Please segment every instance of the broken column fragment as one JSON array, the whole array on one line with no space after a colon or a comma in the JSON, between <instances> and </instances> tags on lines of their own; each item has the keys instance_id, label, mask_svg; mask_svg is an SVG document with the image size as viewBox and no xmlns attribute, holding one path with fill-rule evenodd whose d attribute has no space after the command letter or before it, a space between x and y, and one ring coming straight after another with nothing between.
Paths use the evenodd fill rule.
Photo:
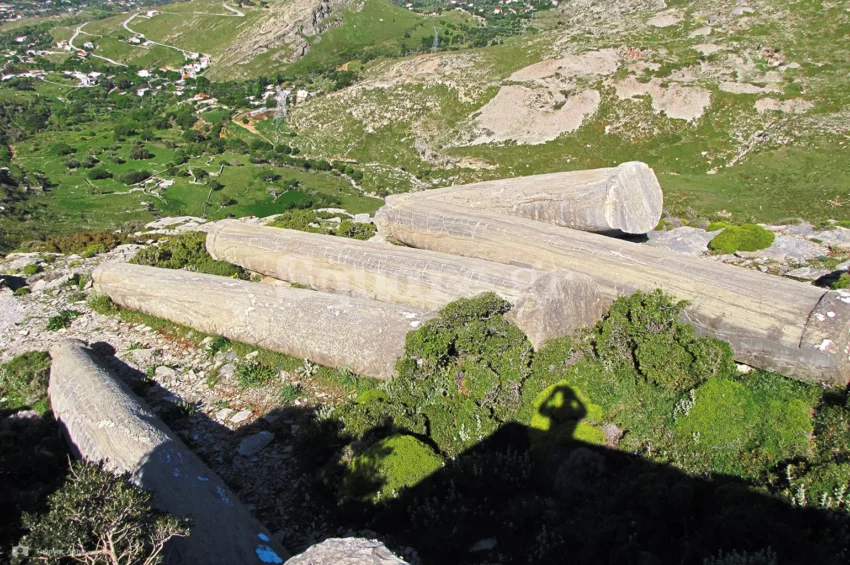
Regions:
<instances>
[{"instance_id":1,"label":"broken column fragment","mask_svg":"<svg viewBox=\"0 0 850 565\"><path fill-rule=\"evenodd\" d=\"M850 293L823 289L770 275L603 236L559 227L518 217L417 198L413 194L388 197L387 204L376 214L376 224L383 237L419 248L543 269L569 269L592 276L609 300L639 290L649 291L659 287L671 296L691 302L684 313L701 333L729 341L738 361L800 379L815 382L846 383L850 377Z\"/></svg>"},{"instance_id":2,"label":"broken column fragment","mask_svg":"<svg viewBox=\"0 0 850 565\"><path fill-rule=\"evenodd\" d=\"M663 204L663 194L655 174L649 166L640 162L627 162L615 167L546 174L496 180L411 193L409 197L418 201L425 200L532 219L564 227L593 232L621 232L631 234L643 234L655 228L660 220Z\"/></svg>"},{"instance_id":3,"label":"broken column fragment","mask_svg":"<svg viewBox=\"0 0 850 565\"><path fill-rule=\"evenodd\" d=\"M267 285L197 273L127 264L112 263L99 266L92 274L96 292L109 296L118 305L170 320L209 333L307 359L325 366L347 368L359 374L385 380L394 374L396 360L403 355L406 333L416 328L432 314L422 309L380 302L368 299L273 285Z\"/></svg>"},{"instance_id":4,"label":"broken column fragment","mask_svg":"<svg viewBox=\"0 0 850 565\"><path fill-rule=\"evenodd\" d=\"M78 341L66 340L51 348L52 364L48 390L52 409L76 455L91 461L105 461L107 468L119 473L128 472L133 481L152 493L153 505L178 517L191 517L193 523L189 537L171 539L165 546L165 563L172 565L203 563L213 565L282 563L288 556L285 550L272 540L269 533L237 499L223 481L189 450L129 388L98 361L94 353Z\"/></svg>"},{"instance_id":5,"label":"broken column fragment","mask_svg":"<svg viewBox=\"0 0 850 565\"><path fill-rule=\"evenodd\" d=\"M279 279L308 286L316 290L351 293L387 302L393 302L436 311L456 299L486 292L494 292L509 301L513 307L508 317L522 329L536 348L552 338L569 334L579 328L592 325L603 315L610 303L602 299L596 284L586 275L564 270L556 272L510 266L499 263L391 245L233 222L221 222L207 236L207 249L213 257Z\"/></svg>"}]
</instances>

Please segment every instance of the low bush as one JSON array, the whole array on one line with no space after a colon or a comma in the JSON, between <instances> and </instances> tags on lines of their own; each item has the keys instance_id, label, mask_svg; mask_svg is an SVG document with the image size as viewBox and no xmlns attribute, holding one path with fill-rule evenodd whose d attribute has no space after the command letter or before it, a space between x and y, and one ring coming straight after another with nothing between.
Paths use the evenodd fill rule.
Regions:
<instances>
[{"instance_id":1,"label":"low bush","mask_svg":"<svg viewBox=\"0 0 850 565\"><path fill-rule=\"evenodd\" d=\"M307 210L294 209L286 211L266 225L273 227L303 231L314 233L321 233L361 240L368 240L376 234L376 227L372 224L356 223L349 219L344 219L337 225L321 221L338 215Z\"/></svg>"},{"instance_id":2,"label":"low bush","mask_svg":"<svg viewBox=\"0 0 850 565\"><path fill-rule=\"evenodd\" d=\"M579 389L564 382L551 385L539 394L533 404L533 413L529 425L529 432L533 447L537 448L548 447L574 440L600 445L605 443L606 437L603 431L596 426L603 423L604 415L602 407L591 402Z\"/></svg>"},{"instance_id":3,"label":"low bush","mask_svg":"<svg viewBox=\"0 0 850 565\"><path fill-rule=\"evenodd\" d=\"M111 178L113 177L113 174L109 171L103 168L93 168L86 174L90 180L101 180Z\"/></svg>"},{"instance_id":4,"label":"low bush","mask_svg":"<svg viewBox=\"0 0 850 565\"><path fill-rule=\"evenodd\" d=\"M148 170L128 170L118 176L119 181L127 185L131 185L140 183L150 178L151 174Z\"/></svg>"},{"instance_id":5,"label":"low bush","mask_svg":"<svg viewBox=\"0 0 850 565\"><path fill-rule=\"evenodd\" d=\"M3 408L10 409L33 409L42 415L50 409L47 397L47 389L51 360L47 352L29 352L14 357L6 363L0 366L0 397L4 397Z\"/></svg>"},{"instance_id":6,"label":"low bush","mask_svg":"<svg viewBox=\"0 0 850 565\"><path fill-rule=\"evenodd\" d=\"M710 249L719 253L730 254L740 251L751 252L767 248L773 243L775 236L772 232L760 226L753 224L745 224L740 226L729 226L724 228L722 232L713 238L709 244Z\"/></svg>"},{"instance_id":7,"label":"low bush","mask_svg":"<svg viewBox=\"0 0 850 565\"><path fill-rule=\"evenodd\" d=\"M101 243L89 245L81 255L84 258L91 258L99 254L104 253L108 251L107 247Z\"/></svg>"},{"instance_id":8,"label":"low bush","mask_svg":"<svg viewBox=\"0 0 850 565\"><path fill-rule=\"evenodd\" d=\"M47 499L49 511L43 515L26 514L23 521L30 532L19 543L32 549L31 558L43 558L52 562L76 561L81 551L92 557L87 562L96 563L107 562L107 555L114 563L147 565L163 562L162 550L167 540L188 535L190 523L151 508L151 495L131 482L129 474L115 475L104 469L103 465L82 461L73 463L71 472L65 484Z\"/></svg>"},{"instance_id":9,"label":"low bush","mask_svg":"<svg viewBox=\"0 0 850 565\"><path fill-rule=\"evenodd\" d=\"M29 264L23 267L22 272L25 276L32 276L43 271L43 266L37 263L32 263L34 264Z\"/></svg>"},{"instance_id":10,"label":"low bush","mask_svg":"<svg viewBox=\"0 0 850 565\"><path fill-rule=\"evenodd\" d=\"M376 233L376 228L373 224L363 223L356 223L345 218L340 224L336 230L336 235L359 240L367 240L373 237Z\"/></svg>"},{"instance_id":11,"label":"low bush","mask_svg":"<svg viewBox=\"0 0 850 565\"><path fill-rule=\"evenodd\" d=\"M206 234L202 232L189 232L144 248L137 253L130 262L136 264L172 269L184 269L198 272L247 280L249 276L245 270L229 263L214 260L206 250Z\"/></svg>"},{"instance_id":12,"label":"low bush","mask_svg":"<svg viewBox=\"0 0 850 565\"><path fill-rule=\"evenodd\" d=\"M238 382L242 388L247 388L257 386L261 386L269 383L277 377L275 370L259 362L249 362L251 363L241 364L237 369L236 374Z\"/></svg>"},{"instance_id":13,"label":"low bush","mask_svg":"<svg viewBox=\"0 0 850 565\"><path fill-rule=\"evenodd\" d=\"M108 232L94 231L89 232L82 232L67 236L55 236L47 239L43 244L42 249L49 252L68 254L83 253L94 246L101 246L108 251L119 245L127 242L128 240L126 235Z\"/></svg>"},{"instance_id":14,"label":"low bush","mask_svg":"<svg viewBox=\"0 0 850 565\"><path fill-rule=\"evenodd\" d=\"M49 318L46 328L49 331L57 331L61 329L69 328L73 320L79 317L82 314L76 310L65 309L60 311L57 315Z\"/></svg>"},{"instance_id":15,"label":"low bush","mask_svg":"<svg viewBox=\"0 0 850 565\"><path fill-rule=\"evenodd\" d=\"M697 337L692 326L681 322L680 316L687 304L683 302L674 302L657 289L651 293L637 292L627 297L621 297L614 302L605 318L598 324L594 333L594 344L596 355L608 365L624 364L633 368L647 381L679 391L687 390L705 379L732 374L735 370L732 348L723 341L707 337Z\"/></svg>"},{"instance_id":16,"label":"low bush","mask_svg":"<svg viewBox=\"0 0 850 565\"><path fill-rule=\"evenodd\" d=\"M23 286L15 290L13 293L16 296L22 296L31 294L31 290L29 287Z\"/></svg>"},{"instance_id":17,"label":"low bush","mask_svg":"<svg viewBox=\"0 0 850 565\"><path fill-rule=\"evenodd\" d=\"M850 273L842 273L836 281L832 283L831 287L833 290L846 289L850 288Z\"/></svg>"}]
</instances>

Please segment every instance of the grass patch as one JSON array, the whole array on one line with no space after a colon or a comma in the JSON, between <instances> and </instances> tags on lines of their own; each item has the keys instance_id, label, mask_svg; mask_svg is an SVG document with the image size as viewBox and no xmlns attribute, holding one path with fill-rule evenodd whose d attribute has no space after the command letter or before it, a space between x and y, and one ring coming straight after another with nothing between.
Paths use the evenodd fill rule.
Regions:
<instances>
[{"instance_id":1,"label":"grass patch","mask_svg":"<svg viewBox=\"0 0 850 565\"><path fill-rule=\"evenodd\" d=\"M238 367L236 373L238 383L243 388L258 387L271 383L277 376L276 371L272 368L256 361L242 364Z\"/></svg>"},{"instance_id":2,"label":"grass patch","mask_svg":"<svg viewBox=\"0 0 850 565\"><path fill-rule=\"evenodd\" d=\"M63 309L55 316L50 317L46 326L47 331L56 331L69 328L73 320L82 315L80 312L70 309Z\"/></svg>"},{"instance_id":3,"label":"grass patch","mask_svg":"<svg viewBox=\"0 0 850 565\"><path fill-rule=\"evenodd\" d=\"M3 403L3 409L31 409L43 415L50 410L49 401L47 397L47 388L51 363L50 356L45 352L29 352L14 357L6 363L0 366L0 395L6 399Z\"/></svg>"}]
</instances>

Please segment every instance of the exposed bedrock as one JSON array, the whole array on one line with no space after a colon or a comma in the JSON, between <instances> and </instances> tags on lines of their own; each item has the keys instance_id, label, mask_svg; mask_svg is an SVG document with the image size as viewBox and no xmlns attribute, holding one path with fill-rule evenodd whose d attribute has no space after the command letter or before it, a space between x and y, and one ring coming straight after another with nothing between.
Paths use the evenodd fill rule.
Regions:
<instances>
[{"instance_id":1,"label":"exposed bedrock","mask_svg":"<svg viewBox=\"0 0 850 565\"><path fill-rule=\"evenodd\" d=\"M494 262L374 242L360 241L290 230L251 225L234 221L219 223L207 236L207 249L213 257L278 279L309 286L315 290L339 292L365 296L376 300L403 304L434 311L457 299L493 291L510 302L513 308L509 315L528 336L534 346L539 348L547 339L569 334L581 327L591 325L603 315L609 303L603 299L595 282L588 276L570 271L548 271L510 266Z\"/></svg>"},{"instance_id":2,"label":"exposed bedrock","mask_svg":"<svg viewBox=\"0 0 850 565\"><path fill-rule=\"evenodd\" d=\"M344 367L362 375L385 379L394 375L396 361L403 353L406 334L432 315L424 309L381 302L369 299L273 285L267 285L184 271L161 269L136 265L114 263L100 266L92 273L96 292L109 296L118 305L170 320L202 331L307 359L329 367Z\"/></svg>"},{"instance_id":3,"label":"exposed bedrock","mask_svg":"<svg viewBox=\"0 0 850 565\"><path fill-rule=\"evenodd\" d=\"M850 374L850 292L830 291L770 275L603 236L564 228L513 216L407 195L389 197L387 203L376 215L377 228L385 238L419 248L517 265L551 270L568 269L590 275L609 299L638 290L662 289L671 295L690 302L685 317L703 333L727 340L733 346L738 361L800 379L816 382L846 383Z\"/></svg>"},{"instance_id":4,"label":"exposed bedrock","mask_svg":"<svg viewBox=\"0 0 850 565\"><path fill-rule=\"evenodd\" d=\"M171 539L165 547L165 562L171 564L247 564L282 563L288 556L287 552L270 538L269 533L237 499L230 489L159 420L128 387L101 364L93 353L79 341L65 340L51 348L52 364L49 385L49 395L53 412L77 455L92 461L105 461L108 468L117 472L129 472L135 482L152 493L154 505L179 517L191 516L193 524L189 537Z\"/></svg>"},{"instance_id":5,"label":"exposed bedrock","mask_svg":"<svg viewBox=\"0 0 850 565\"><path fill-rule=\"evenodd\" d=\"M663 194L655 174L649 166L640 162L626 162L616 167L547 174L496 180L424 191L410 194L410 198L438 202L532 219L564 227L593 232L609 232L618 231L630 234L643 234L655 228L660 220L663 204Z\"/></svg>"}]
</instances>

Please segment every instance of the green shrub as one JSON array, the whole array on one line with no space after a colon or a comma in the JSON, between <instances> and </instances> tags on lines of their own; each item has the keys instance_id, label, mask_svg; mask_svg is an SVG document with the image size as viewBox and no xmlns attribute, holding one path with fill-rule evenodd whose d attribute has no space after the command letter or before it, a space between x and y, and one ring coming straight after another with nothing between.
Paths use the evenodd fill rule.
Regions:
<instances>
[{"instance_id":1,"label":"green shrub","mask_svg":"<svg viewBox=\"0 0 850 565\"><path fill-rule=\"evenodd\" d=\"M283 405L291 405L302 395L302 388L299 384L287 383L281 388L280 397L280 403Z\"/></svg>"},{"instance_id":2,"label":"green shrub","mask_svg":"<svg viewBox=\"0 0 850 565\"><path fill-rule=\"evenodd\" d=\"M67 236L56 236L48 238L43 245L44 251L67 254L78 253L82 253L93 246L98 245L102 245L106 250L110 250L119 245L127 242L127 236L122 234L117 234L110 232L92 231L90 232L82 232Z\"/></svg>"},{"instance_id":3,"label":"green shrub","mask_svg":"<svg viewBox=\"0 0 850 565\"><path fill-rule=\"evenodd\" d=\"M376 228L373 224L363 223L355 223L348 219L344 219L340 224L336 230L336 235L359 240L367 240L373 237L376 233Z\"/></svg>"},{"instance_id":4,"label":"green shrub","mask_svg":"<svg viewBox=\"0 0 850 565\"><path fill-rule=\"evenodd\" d=\"M604 444L606 440L605 433L592 423L601 424L604 416L602 407L593 403L577 388L564 381L550 386L539 394L533 404L533 413L529 426L529 432L533 446L539 448L574 440L600 445Z\"/></svg>"},{"instance_id":5,"label":"green shrub","mask_svg":"<svg viewBox=\"0 0 850 565\"><path fill-rule=\"evenodd\" d=\"M776 390L761 394L751 381L741 382L725 378L711 379L696 389L695 402L687 414L678 419L675 428L677 454L682 465L692 470L730 474L743 477L756 477L780 461L809 455L811 447L809 441L812 431L811 405L793 393Z\"/></svg>"},{"instance_id":6,"label":"green shrub","mask_svg":"<svg viewBox=\"0 0 850 565\"><path fill-rule=\"evenodd\" d=\"M212 339L207 346L207 351L210 355L214 355L217 353L226 349L231 345L231 341L227 338L219 335L212 338Z\"/></svg>"},{"instance_id":7,"label":"green shrub","mask_svg":"<svg viewBox=\"0 0 850 565\"><path fill-rule=\"evenodd\" d=\"M337 415L343 423L345 433L353 437L367 441L393 433L405 432L422 435L427 435L427 422L425 416L409 409L403 404L389 401L386 392L376 389L369 389L360 395L355 403L348 403L340 405L337 409ZM364 437L370 434L374 437Z\"/></svg>"},{"instance_id":8,"label":"green shrub","mask_svg":"<svg viewBox=\"0 0 850 565\"><path fill-rule=\"evenodd\" d=\"M47 398L47 389L51 360L47 352L29 352L14 357L6 363L0 366L0 397L7 397L3 407L12 409L29 408L43 414L50 409L49 402Z\"/></svg>"},{"instance_id":9,"label":"green shrub","mask_svg":"<svg viewBox=\"0 0 850 565\"><path fill-rule=\"evenodd\" d=\"M709 244L709 248L714 251L725 254L731 254L740 251L751 252L767 248L773 243L775 236L773 233L760 226L753 224L746 224L739 226L731 226L724 228L722 232L713 238Z\"/></svg>"},{"instance_id":10,"label":"green shrub","mask_svg":"<svg viewBox=\"0 0 850 565\"><path fill-rule=\"evenodd\" d=\"M140 183L150 178L151 174L148 170L129 170L122 173L117 177L119 181L127 185L131 185Z\"/></svg>"},{"instance_id":11,"label":"green shrub","mask_svg":"<svg viewBox=\"0 0 850 565\"><path fill-rule=\"evenodd\" d=\"M850 273L842 273L836 281L832 283L831 288L834 290L846 289L850 288Z\"/></svg>"},{"instance_id":12,"label":"green shrub","mask_svg":"<svg viewBox=\"0 0 850 565\"><path fill-rule=\"evenodd\" d=\"M606 317L595 328L595 351L599 358L608 365L624 364L632 367L646 380L657 385L680 391L689 389L707 378L733 374L735 368L732 351L728 344L714 338L697 337L692 326L681 322L680 316L687 303L683 302L676 303L657 289L651 293L637 292L627 297L621 297L614 302Z\"/></svg>"},{"instance_id":13,"label":"green shrub","mask_svg":"<svg viewBox=\"0 0 850 565\"><path fill-rule=\"evenodd\" d=\"M76 310L65 309L60 311L57 315L49 318L46 328L49 331L56 331L70 327L72 321L82 314Z\"/></svg>"},{"instance_id":14,"label":"green shrub","mask_svg":"<svg viewBox=\"0 0 850 565\"><path fill-rule=\"evenodd\" d=\"M461 299L451 303L441 310L438 318L427 321L417 330L409 333L406 338L405 357L400 360L397 367L398 377L388 384L389 397L412 407L418 406L429 419L432 438L443 452L452 455L470 446L495 429L501 421L511 419L520 406L522 385L529 375L533 350L523 332L503 318L510 305L494 293L485 293L470 299Z\"/></svg>"},{"instance_id":15,"label":"green shrub","mask_svg":"<svg viewBox=\"0 0 850 565\"><path fill-rule=\"evenodd\" d=\"M136 264L172 269L184 269L202 273L237 278L244 280L248 280L248 275L245 270L229 263L214 260L206 250L206 234L202 232L188 232L154 245L148 246L139 251L130 262Z\"/></svg>"},{"instance_id":16,"label":"green shrub","mask_svg":"<svg viewBox=\"0 0 850 565\"><path fill-rule=\"evenodd\" d=\"M98 314L105 315L113 315L118 313L119 309L108 296L91 293L87 299L87 306Z\"/></svg>"},{"instance_id":17,"label":"green shrub","mask_svg":"<svg viewBox=\"0 0 850 565\"><path fill-rule=\"evenodd\" d=\"M100 243L96 244L93 244L86 248L86 250L81 254L83 258L91 258L97 255L102 253L106 253L108 250L104 244Z\"/></svg>"},{"instance_id":18,"label":"green shrub","mask_svg":"<svg viewBox=\"0 0 850 565\"><path fill-rule=\"evenodd\" d=\"M376 501L397 497L404 489L415 485L442 467L442 459L428 446L410 435L393 435L377 442L364 452L352 460L343 483L343 489L349 496Z\"/></svg>"},{"instance_id":19,"label":"green shrub","mask_svg":"<svg viewBox=\"0 0 850 565\"><path fill-rule=\"evenodd\" d=\"M51 562L75 561L82 551L93 552L109 547L116 562L128 565L162 563L162 547L170 538L188 535L189 523L153 509L150 494L132 483L128 474L117 476L103 469L103 465L80 461L72 464L72 470L65 484L48 498L48 512L43 515L25 514L24 523L30 531L19 544L32 548L36 554L29 557L42 557ZM106 559L95 561L106 563Z\"/></svg>"},{"instance_id":20,"label":"green shrub","mask_svg":"<svg viewBox=\"0 0 850 565\"><path fill-rule=\"evenodd\" d=\"M25 265L21 272L26 276L32 276L43 271L43 265L36 263Z\"/></svg>"},{"instance_id":21,"label":"green shrub","mask_svg":"<svg viewBox=\"0 0 850 565\"><path fill-rule=\"evenodd\" d=\"M786 471L786 477L788 484L784 494L799 506L815 506L835 510L843 510L850 513L850 462L837 463L831 462L812 466L803 464L798 466L791 465Z\"/></svg>"},{"instance_id":22,"label":"green shrub","mask_svg":"<svg viewBox=\"0 0 850 565\"><path fill-rule=\"evenodd\" d=\"M57 143L50 147L50 154L57 156L63 156L73 154L77 152L77 149L73 147L66 143Z\"/></svg>"},{"instance_id":23,"label":"green shrub","mask_svg":"<svg viewBox=\"0 0 850 565\"><path fill-rule=\"evenodd\" d=\"M277 376L275 370L265 365L258 362L250 362L239 366L236 373L237 379L241 387L245 388L264 385L274 380Z\"/></svg>"},{"instance_id":24,"label":"green shrub","mask_svg":"<svg viewBox=\"0 0 850 565\"><path fill-rule=\"evenodd\" d=\"M31 290L29 287L23 286L15 290L13 294L16 296L22 296L31 294Z\"/></svg>"},{"instance_id":25,"label":"green shrub","mask_svg":"<svg viewBox=\"0 0 850 565\"><path fill-rule=\"evenodd\" d=\"M721 230L725 229L725 228L729 227L729 223L722 221L718 221L716 222L711 222L706 226L705 231L710 232Z\"/></svg>"},{"instance_id":26,"label":"green shrub","mask_svg":"<svg viewBox=\"0 0 850 565\"><path fill-rule=\"evenodd\" d=\"M114 176L110 171L99 167L90 169L87 175L90 180L101 180L111 178Z\"/></svg>"}]
</instances>

